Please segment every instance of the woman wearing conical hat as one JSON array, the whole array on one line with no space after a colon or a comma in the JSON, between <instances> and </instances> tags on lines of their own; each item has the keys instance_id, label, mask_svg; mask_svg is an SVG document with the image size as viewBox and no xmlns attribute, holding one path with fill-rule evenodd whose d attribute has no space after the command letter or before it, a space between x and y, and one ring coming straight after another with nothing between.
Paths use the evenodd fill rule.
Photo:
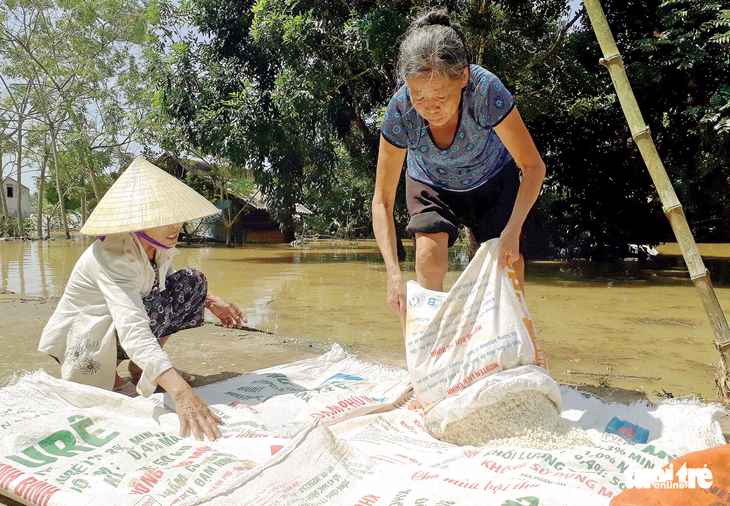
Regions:
<instances>
[{"instance_id":1,"label":"woman wearing conical hat","mask_svg":"<svg viewBox=\"0 0 730 506\"><path fill-rule=\"evenodd\" d=\"M241 326L247 321L240 308L207 291L207 281L202 273L189 267L175 271L173 264L179 232L184 222L214 215L219 210L187 185L141 158L136 158L101 200L82 229L82 233L99 237L83 254L75 266L59 304L42 333L39 350L49 354L61 364L61 378L133 396L140 394L148 397L159 385L173 397L180 422L180 432L183 436L189 429L198 441L206 434L211 441L221 436L217 424L220 420L189 386L195 377L175 368L162 347L170 335L178 331L202 325L205 307L217 316L225 327ZM138 383L125 382L116 372L117 366L128 357L130 375Z\"/></svg>"}]
</instances>

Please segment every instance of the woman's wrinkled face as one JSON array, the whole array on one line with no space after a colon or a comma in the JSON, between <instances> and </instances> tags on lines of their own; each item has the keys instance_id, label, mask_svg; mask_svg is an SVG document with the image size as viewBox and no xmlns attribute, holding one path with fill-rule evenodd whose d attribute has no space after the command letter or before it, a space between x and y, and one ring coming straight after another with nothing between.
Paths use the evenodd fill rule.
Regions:
<instances>
[{"instance_id":1,"label":"woman's wrinkled face","mask_svg":"<svg viewBox=\"0 0 730 506\"><path fill-rule=\"evenodd\" d=\"M178 235L184 223L176 223L178 224L169 225L147 229L142 231L144 233L149 237L159 243L169 247L174 247L178 242Z\"/></svg>"},{"instance_id":2,"label":"woman's wrinkled face","mask_svg":"<svg viewBox=\"0 0 730 506\"><path fill-rule=\"evenodd\" d=\"M464 75L458 79L447 78L430 74L424 74L410 79L407 84L413 106L417 112L433 126L438 127L447 125L451 121L457 121L461 96L461 92L468 82L468 68L464 68Z\"/></svg>"}]
</instances>

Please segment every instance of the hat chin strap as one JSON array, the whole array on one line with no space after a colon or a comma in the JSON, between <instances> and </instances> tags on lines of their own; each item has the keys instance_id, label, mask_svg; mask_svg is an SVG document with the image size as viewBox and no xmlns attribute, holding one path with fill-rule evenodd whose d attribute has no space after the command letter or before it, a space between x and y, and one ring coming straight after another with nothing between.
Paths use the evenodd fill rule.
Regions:
<instances>
[{"instance_id":1,"label":"hat chin strap","mask_svg":"<svg viewBox=\"0 0 730 506\"><path fill-rule=\"evenodd\" d=\"M141 238L154 245L162 248L167 250L172 248L170 247L162 244L156 241L148 236L142 232L135 232L136 235Z\"/></svg>"},{"instance_id":2,"label":"hat chin strap","mask_svg":"<svg viewBox=\"0 0 730 506\"><path fill-rule=\"evenodd\" d=\"M167 250L172 248L170 247L162 244L156 241L148 236L142 232L135 232L135 233L139 238L143 239L152 244ZM105 240L106 236L98 236L98 237L102 242Z\"/></svg>"}]
</instances>

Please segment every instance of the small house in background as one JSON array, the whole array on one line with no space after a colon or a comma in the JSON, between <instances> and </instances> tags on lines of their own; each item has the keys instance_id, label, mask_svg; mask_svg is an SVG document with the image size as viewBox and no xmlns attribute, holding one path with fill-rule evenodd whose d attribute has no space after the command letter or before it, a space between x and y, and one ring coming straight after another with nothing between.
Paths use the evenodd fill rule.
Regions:
<instances>
[{"instance_id":1,"label":"small house in background","mask_svg":"<svg viewBox=\"0 0 730 506\"><path fill-rule=\"evenodd\" d=\"M252 195L248 196L240 194L229 188L229 197L232 207L231 211L232 215L240 211L239 218L232 228L232 233L235 243L281 243L286 241L279 222L273 219L265 203L261 191L256 189ZM295 229L300 229L303 216L312 215L311 211L301 204L295 204Z\"/></svg>"},{"instance_id":2,"label":"small house in background","mask_svg":"<svg viewBox=\"0 0 730 506\"><path fill-rule=\"evenodd\" d=\"M273 244L286 242L279 222L273 219L264 201L263 196L259 190L255 190L253 196L242 195L232 188L228 188L228 199L223 201L219 200L214 201L215 205L221 209L221 213L212 217L188 223L185 230L194 236L203 237L216 242L226 242L227 232L225 224L225 220L235 217L235 220L231 227L231 242L236 244L257 243L264 243ZM301 204L296 204L295 211L295 227L300 228L302 216L311 215L311 211Z\"/></svg>"},{"instance_id":3,"label":"small house in background","mask_svg":"<svg viewBox=\"0 0 730 506\"><path fill-rule=\"evenodd\" d=\"M286 241L279 222L273 219L265 203L263 195L255 185L251 184L251 195L246 195L231 185L227 186L228 198L224 200L218 199L212 202L222 211L218 215L186 224L182 234L189 234L191 239L202 238L216 242L226 242L228 231L225 224L226 220L236 218L230 229L230 241L235 244L256 243L282 243ZM188 182L191 174L201 182L214 186L218 184L215 180L213 166L203 161L185 159L166 154L156 161L157 165L181 180ZM295 204L295 226L300 226L302 216L311 215L311 211L301 204Z\"/></svg>"},{"instance_id":4,"label":"small house in background","mask_svg":"<svg viewBox=\"0 0 730 506\"><path fill-rule=\"evenodd\" d=\"M188 173L208 175L213 171L213 166L205 161L197 160L193 160L186 158L179 157L166 153L154 161L156 165L182 181L186 181Z\"/></svg>"},{"instance_id":5,"label":"small house in background","mask_svg":"<svg viewBox=\"0 0 730 506\"><path fill-rule=\"evenodd\" d=\"M24 185L18 185L17 181L10 177L6 177L2 183L2 190L5 197L9 214L17 217L18 199L20 199L21 205L21 212L22 218L28 218L30 215L30 189Z\"/></svg>"}]
</instances>

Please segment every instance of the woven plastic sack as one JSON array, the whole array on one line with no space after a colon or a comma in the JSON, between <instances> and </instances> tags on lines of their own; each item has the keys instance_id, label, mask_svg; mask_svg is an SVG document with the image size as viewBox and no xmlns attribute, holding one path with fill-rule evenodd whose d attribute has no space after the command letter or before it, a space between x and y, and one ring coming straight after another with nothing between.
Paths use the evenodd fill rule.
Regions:
<instances>
[{"instance_id":1,"label":"woven plastic sack","mask_svg":"<svg viewBox=\"0 0 730 506\"><path fill-rule=\"evenodd\" d=\"M548 372L546 360L540 346L515 272L511 266L499 270L497 262L497 238L483 244L467 267L448 293L427 290L412 280L407 283L408 306L406 324L407 364L415 392L425 411L426 428L436 437L442 437L447 425L468 415L477 409L500 401L507 394L533 389L545 393L560 411L561 405L559 388Z\"/></svg>"}]
</instances>

